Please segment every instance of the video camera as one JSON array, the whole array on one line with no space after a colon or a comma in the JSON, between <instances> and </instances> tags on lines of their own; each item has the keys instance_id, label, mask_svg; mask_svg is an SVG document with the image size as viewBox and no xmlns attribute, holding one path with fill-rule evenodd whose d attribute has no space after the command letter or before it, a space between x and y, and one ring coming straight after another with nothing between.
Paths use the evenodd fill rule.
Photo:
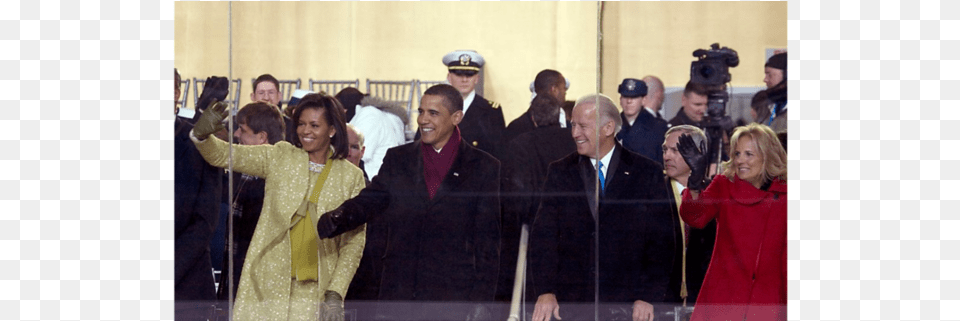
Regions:
<instances>
[{"instance_id":1,"label":"video camera","mask_svg":"<svg viewBox=\"0 0 960 321\"><path fill-rule=\"evenodd\" d=\"M725 84L731 81L731 76L729 72L729 68L738 66L739 62L738 54L735 50L725 47L720 47L718 43L713 43L710 50L704 49L698 49L693 52L693 56L699 59L691 63L691 75L690 82L706 86L710 89L708 95L708 106L707 113L709 118L719 118L724 117L727 103L729 96L725 90Z\"/></svg>"},{"instance_id":2,"label":"video camera","mask_svg":"<svg viewBox=\"0 0 960 321\"><path fill-rule=\"evenodd\" d=\"M709 49L697 49L692 54L699 60L691 62L691 74L690 81L695 84L702 85L708 88L707 116L702 123L711 143L709 150L711 156L718 164L721 159L722 139L722 134L733 129L734 124L730 117L726 115L726 107L730 97L726 90L726 84L732 80L728 69L739 65L739 58L736 51L726 47L722 47L717 43L712 43Z\"/></svg>"}]
</instances>

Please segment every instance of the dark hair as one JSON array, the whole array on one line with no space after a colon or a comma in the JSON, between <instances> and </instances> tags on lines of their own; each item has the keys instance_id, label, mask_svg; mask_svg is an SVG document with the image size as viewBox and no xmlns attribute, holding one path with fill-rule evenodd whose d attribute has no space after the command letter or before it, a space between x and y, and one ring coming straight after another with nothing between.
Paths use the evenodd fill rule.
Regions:
<instances>
[{"instance_id":1,"label":"dark hair","mask_svg":"<svg viewBox=\"0 0 960 321\"><path fill-rule=\"evenodd\" d=\"M268 142L272 145L284 139L285 124L279 111L271 105L263 102L255 102L246 105L240 109L237 115L237 123L246 125L252 129L254 133L266 132L268 136Z\"/></svg>"},{"instance_id":2,"label":"dark hair","mask_svg":"<svg viewBox=\"0 0 960 321\"><path fill-rule=\"evenodd\" d=\"M534 81L534 89L538 96L544 94L552 88L556 86L565 86L565 82L563 76L557 71L549 69L546 69L539 72L536 77Z\"/></svg>"},{"instance_id":3,"label":"dark hair","mask_svg":"<svg viewBox=\"0 0 960 321\"><path fill-rule=\"evenodd\" d=\"M423 95L433 95L442 97L444 101L444 105L451 114L463 110L463 98L456 88L447 84L439 84L431 87L426 90Z\"/></svg>"},{"instance_id":4,"label":"dark hair","mask_svg":"<svg viewBox=\"0 0 960 321\"><path fill-rule=\"evenodd\" d=\"M315 109L323 111L322 114L326 122L336 130L336 134L331 139L330 145L334 147L334 153L330 158L337 159L343 159L347 157L349 144L347 134L346 124L344 119L345 117L342 106L337 99L324 92L307 94L301 99L297 106L292 119L294 124L298 125L302 114L305 109ZM296 147L302 147L298 137L296 137Z\"/></svg>"},{"instance_id":5,"label":"dark hair","mask_svg":"<svg viewBox=\"0 0 960 321\"><path fill-rule=\"evenodd\" d=\"M689 93L694 93L701 96L707 96L709 92L710 88L705 85L694 83L692 81L688 81L683 91L683 95L689 97Z\"/></svg>"},{"instance_id":6,"label":"dark hair","mask_svg":"<svg viewBox=\"0 0 960 321\"><path fill-rule=\"evenodd\" d=\"M530 108L531 116L537 127L543 127L559 124L559 113L561 102L551 95L545 94L539 94L532 100Z\"/></svg>"},{"instance_id":7,"label":"dark hair","mask_svg":"<svg viewBox=\"0 0 960 321\"><path fill-rule=\"evenodd\" d=\"M261 82L268 81L274 84L277 91L281 90L280 89L279 81L273 76L269 74L265 74L261 75L255 79L252 85L252 89L255 93L257 87Z\"/></svg>"},{"instance_id":8,"label":"dark hair","mask_svg":"<svg viewBox=\"0 0 960 321\"><path fill-rule=\"evenodd\" d=\"M356 111L356 105L360 104L365 95L356 88L352 87L346 87L336 94L335 97L341 104L346 110L346 121L351 121Z\"/></svg>"},{"instance_id":9,"label":"dark hair","mask_svg":"<svg viewBox=\"0 0 960 321\"><path fill-rule=\"evenodd\" d=\"M175 75L174 76L175 86L179 91L180 86L181 86L180 84L182 80L181 76L176 68L174 70Z\"/></svg>"}]
</instances>

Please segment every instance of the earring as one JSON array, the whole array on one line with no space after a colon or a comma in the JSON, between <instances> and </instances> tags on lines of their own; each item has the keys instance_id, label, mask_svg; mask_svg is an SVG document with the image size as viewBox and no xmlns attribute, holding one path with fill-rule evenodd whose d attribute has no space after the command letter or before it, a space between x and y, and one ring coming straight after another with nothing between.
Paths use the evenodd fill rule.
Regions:
<instances>
[{"instance_id":1,"label":"earring","mask_svg":"<svg viewBox=\"0 0 960 321\"><path fill-rule=\"evenodd\" d=\"M331 138L335 135L329 135L329 138Z\"/></svg>"}]
</instances>

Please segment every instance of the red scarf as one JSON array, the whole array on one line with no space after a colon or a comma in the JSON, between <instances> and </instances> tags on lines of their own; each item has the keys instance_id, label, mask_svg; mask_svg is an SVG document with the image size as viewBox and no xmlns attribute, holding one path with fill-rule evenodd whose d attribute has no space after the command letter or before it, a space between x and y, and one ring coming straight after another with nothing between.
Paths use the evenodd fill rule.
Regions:
<instances>
[{"instance_id":1,"label":"red scarf","mask_svg":"<svg viewBox=\"0 0 960 321\"><path fill-rule=\"evenodd\" d=\"M461 140L459 129L456 126L451 136L438 154L431 145L421 143L424 165L424 176L430 198L432 199L435 195L458 153L458 151Z\"/></svg>"}]
</instances>

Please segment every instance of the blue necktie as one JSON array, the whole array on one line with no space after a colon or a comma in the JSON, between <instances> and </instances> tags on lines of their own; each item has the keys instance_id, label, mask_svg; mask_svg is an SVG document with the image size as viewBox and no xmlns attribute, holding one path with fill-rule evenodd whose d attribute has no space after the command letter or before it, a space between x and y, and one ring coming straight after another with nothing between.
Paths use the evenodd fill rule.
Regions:
<instances>
[{"instance_id":1,"label":"blue necktie","mask_svg":"<svg viewBox=\"0 0 960 321\"><path fill-rule=\"evenodd\" d=\"M599 179L600 181L601 193L605 193L605 179L602 169L603 171L603 166L602 162L598 160L598 165L599 163L598 169Z\"/></svg>"}]
</instances>

